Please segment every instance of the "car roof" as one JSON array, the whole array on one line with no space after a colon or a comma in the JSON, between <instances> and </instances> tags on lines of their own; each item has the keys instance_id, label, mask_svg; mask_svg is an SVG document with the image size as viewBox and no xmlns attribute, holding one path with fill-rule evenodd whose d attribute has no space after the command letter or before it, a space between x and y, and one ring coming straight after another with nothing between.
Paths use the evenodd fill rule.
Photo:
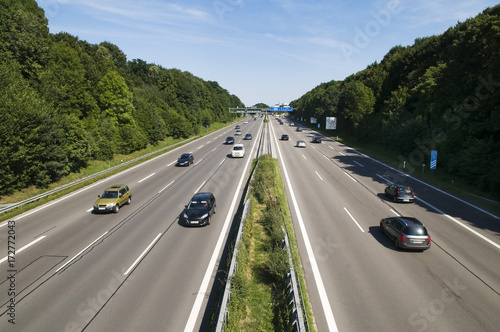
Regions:
<instances>
[{"instance_id":1,"label":"car roof","mask_svg":"<svg viewBox=\"0 0 500 332\"><path fill-rule=\"evenodd\" d=\"M424 226L422 222L417 219L413 217L397 217L395 218L401 221L409 227L422 226Z\"/></svg>"},{"instance_id":2,"label":"car roof","mask_svg":"<svg viewBox=\"0 0 500 332\"><path fill-rule=\"evenodd\" d=\"M212 195L213 195L212 193L208 192L199 192L201 193L196 193L192 198L191 200L198 199L207 199Z\"/></svg>"},{"instance_id":3,"label":"car roof","mask_svg":"<svg viewBox=\"0 0 500 332\"><path fill-rule=\"evenodd\" d=\"M233 147L233 148L238 147L244 147L244 145L242 144L235 144Z\"/></svg>"},{"instance_id":4,"label":"car roof","mask_svg":"<svg viewBox=\"0 0 500 332\"><path fill-rule=\"evenodd\" d=\"M104 190L114 190L119 189L126 186L125 184L117 184L113 185L106 189Z\"/></svg>"}]
</instances>

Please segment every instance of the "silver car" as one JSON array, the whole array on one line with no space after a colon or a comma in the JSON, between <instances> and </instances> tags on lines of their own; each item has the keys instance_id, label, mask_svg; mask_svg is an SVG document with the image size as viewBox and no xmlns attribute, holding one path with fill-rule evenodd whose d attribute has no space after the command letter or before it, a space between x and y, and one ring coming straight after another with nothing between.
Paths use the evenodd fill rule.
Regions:
<instances>
[{"instance_id":1,"label":"silver car","mask_svg":"<svg viewBox=\"0 0 500 332\"><path fill-rule=\"evenodd\" d=\"M431 238L427 231L426 227L418 219L411 217L391 217L387 218L381 219L380 224L380 232L387 235L393 242L396 248L425 250L430 248L431 244Z\"/></svg>"}]
</instances>

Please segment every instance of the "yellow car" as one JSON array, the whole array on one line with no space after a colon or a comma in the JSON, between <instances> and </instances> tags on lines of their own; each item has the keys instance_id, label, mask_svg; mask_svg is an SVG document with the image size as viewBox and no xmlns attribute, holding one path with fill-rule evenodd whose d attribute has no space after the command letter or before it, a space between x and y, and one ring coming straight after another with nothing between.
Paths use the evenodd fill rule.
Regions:
<instances>
[{"instance_id":1,"label":"yellow car","mask_svg":"<svg viewBox=\"0 0 500 332\"><path fill-rule=\"evenodd\" d=\"M131 192L128 186L123 184L117 184L105 189L101 195L98 195L98 200L94 203L93 208L93 212L107 212L111 211L118 214L120 207L126 204L130 204L132 196Z\"/></svg>"}]
</instances>

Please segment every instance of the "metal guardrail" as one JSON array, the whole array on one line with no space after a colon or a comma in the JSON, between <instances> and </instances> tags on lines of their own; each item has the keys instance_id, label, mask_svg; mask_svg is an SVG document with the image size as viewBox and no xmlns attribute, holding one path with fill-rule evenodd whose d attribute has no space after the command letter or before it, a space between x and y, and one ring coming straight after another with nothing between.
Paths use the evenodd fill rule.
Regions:
<instances>
[{"instance_id":1,"label":"metal guardrail","mask_svg":"<svg viewBox=\"0 0 500 332\"><path fill-rule=\"evenodd\" d=\"M309 326L307 319L303 313L304 303L302 292L294 267L294 262L292 257L288 239L288 231L285 226L284 232L285 236L283 241L288 253L290 265L290 271L286 274L289 297L289 303L292 307L292 331L305 332L309 331ZM231 279L235 274L237 266L238 245L243 235L243 229L244 223L248 216L250 203L248 196L249 187L245 193L245 202L237 233L226 283L223 296L221 301L216 325L214 331L219 332L224 331L224 325L228 322L229 316L229 312L227 307L231 294ZM257 161L260 154L264 152L266 130L262 131L257 154ZM268 145L269 154L271 154L271 145L270 134L268 134ZM255 171L258 167L258 162L250 177L249 182L253 179ZM285 224L283 218L283 224Z\"/></svg>"},{"instance_id":2,"label":"metal guardrail","mask_svg":"<svg viewBox=\"0 0 500 332\"><path fill-rule=\"evenodd\" d=\"M0 209L0 213L4 213L19 207L23 205L31 203L37 201L42 198L46 197L63 190L101 175L106 173L134 163L143 159L148 158L153 155L158 154L166 150L194 139L198 138L200 136L195 136L188 139L152 152L142 156L109 168L78 180L74 181L70 183L48 191L17 203L9 204L1 208Z\"/></svg>"}]
</instances>

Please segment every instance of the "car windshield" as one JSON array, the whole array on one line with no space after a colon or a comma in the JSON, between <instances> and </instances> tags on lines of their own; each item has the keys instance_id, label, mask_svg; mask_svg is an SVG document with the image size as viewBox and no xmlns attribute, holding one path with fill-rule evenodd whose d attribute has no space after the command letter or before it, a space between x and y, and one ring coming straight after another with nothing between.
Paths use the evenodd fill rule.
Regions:
<instances>
[{"instance_id":1,"label":"car windshield","mask_svg":"<svg viewBox=\"0 0 500 332\"><path fill-rule=\"evenodd\" d=\"M408 235L428 235L427 232L427 230L423 227L407 227L404 233Z\"/></svg>"},{"instance_id":2,"label":"car windshield","mask_svg":"<svg viewBox=\"0 0 500 332\"><path fill-rule=\"evenodd\" d=\"M203 200L192 200L188 206L188 209L192 209L201 210L206 209L208 208L208 204L207 201Z\"/></svg>"},{"instance_id":3,"label":"car windshield","mask_svg":"<svg viewBox=\"0 0 500 332\"><path fill-rule=\"evenodd\" d=\"M235 150L243 150L243 148L244 147L236 146L232 149Z\"/></svg>"},{"instance_id":4,"label":"car windshield","mask_svg":"<svg viewBox=\"0 0 500 332\"><path fill-rule=\"evenodd\" d=\"M411 194L411 189L408 187L400 187L400 192L403 193L407 194Z\"/></svg>"},{"instance_id":5,"label":"car windshield","mask_svg":"<svg viewBox=\"0 0 500 332\"><path fill-rule=\"evenodd\" d=\"M105 199L112 198L117 198L118 196L118 192L116 191L104 191L102 195L101 194L101 198L107 198Z\"/></svg>"},{"instance_id":6,"label":"car windshield","mask_svg":"<svg viewBox=\"0 0 500 332\"><path fill-rule=\"evenodd\" d=\"M181 155L180 159L188 159L190 155L188 154L185 154Z\"/></svg>"}]
</instances>

